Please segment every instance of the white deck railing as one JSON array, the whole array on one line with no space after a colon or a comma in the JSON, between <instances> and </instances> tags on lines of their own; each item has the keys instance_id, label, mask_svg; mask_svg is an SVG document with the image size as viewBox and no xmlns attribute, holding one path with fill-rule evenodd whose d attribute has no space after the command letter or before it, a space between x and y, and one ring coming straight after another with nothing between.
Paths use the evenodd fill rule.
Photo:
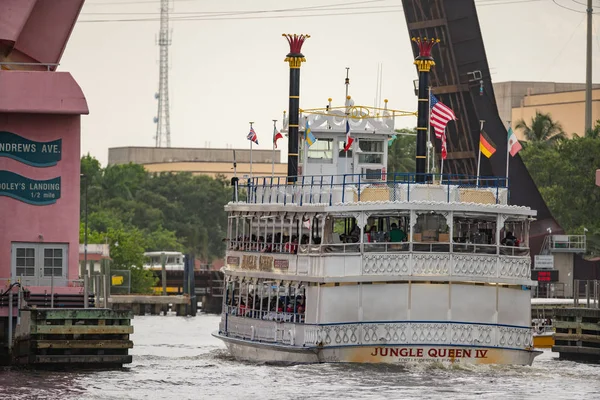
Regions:
<instances>
[{"instance_id":1,"label":"white deck railing","mask_svg":"<svg viewBox=\"0 0 600 400\"><path fill-rule=\"evenodd\" d=\"M258 342L291 345L299 347L327 347L377 344L382 345L454 345L510 348L515 349L528 349L532 347L532 337L533 333L532 328L508 325L467 323L451 321L404 321L400 322L392 321L310 325L258 320L250 318L237 317L223 314L220 326L220 333L225 336Z\"/></svg>"},{"instance_id":2,"label":"white deck railing","mask_svg":"<svg viewBox=\"0 0 600 400\"><path fill-rule=\"evenodd\" d=\"M240 181L238 200L245 203L264 204L326 204L330 205L363 202L399 201L404 202L425 201L494 204L508 204L507 178L485 177L480 178L460 175L443 175L391 174L380 175L356 174L308 176L298 176L295 183L287 183L286 177L255 177L247 181ZM424 181L431 178L429 182Z\"/></svg>"}]
</instances>

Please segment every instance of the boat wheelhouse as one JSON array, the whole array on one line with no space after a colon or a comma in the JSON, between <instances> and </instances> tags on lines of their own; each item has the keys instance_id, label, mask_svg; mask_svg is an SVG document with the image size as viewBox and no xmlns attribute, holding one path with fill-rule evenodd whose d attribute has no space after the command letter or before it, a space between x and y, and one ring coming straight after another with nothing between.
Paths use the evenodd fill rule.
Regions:
<instances>
[{"instance_id":1,"label":"boat wheelhouse","mask_svg":"<svg viewBox=\"0 0 600 400\"><path fill-rule=\"evenodd\" d=\"M415 174L377 172L373 177L369 169L382 170L387 160L387 139L393 132L393 123L387 123L374 132L362 129L350 132L355 139L354 152L347 155L349 173L302 175L293 186L273 177L253 178L239 188L239 197L225 206L229 217L225 277L224 307L218 337L223 339L234 356L244 360L271 362L368 362L439 361L511 364L530 364L537 353L532 348L530 289L536 283L530 280L529 225L537 212L525 207L509 205L505 179L437 175L423 184ZM347 154L340 151L345 131L337 115L311 114L305 111L301 121L309 124L317 143L325 143L315 155L305 147L301 168L306 172L331 172ZM381 149L381 157L363 158L359 149ZM365 160L377 160L372 169Z\"/></svg>"}]
</instances>

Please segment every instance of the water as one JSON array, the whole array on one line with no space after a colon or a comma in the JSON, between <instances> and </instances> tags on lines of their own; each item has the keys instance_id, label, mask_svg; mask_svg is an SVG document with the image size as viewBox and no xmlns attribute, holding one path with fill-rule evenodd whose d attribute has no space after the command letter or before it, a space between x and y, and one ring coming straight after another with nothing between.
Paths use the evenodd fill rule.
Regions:
<instances>
[{"instance_id":1,"label":"water","mask_svg":"<svg viewBox=\"0 0 600 400\"><path fill-rule=\"evenodd\" d=\"M194 318L154 316L134 318L134 363L120 371L56 372L6 369L0 371L0 399L241 399L499 399L600 399L600 365L583 364L557 360L557 354L547 351L536 359L532 367L483 366L461 367L447 367L424 364L405 367L378 365L327 365L271 366L237 362L229 356L221 342L209 336L218 326L219 316L201 315Z\"/></svg>"}]
</instances>

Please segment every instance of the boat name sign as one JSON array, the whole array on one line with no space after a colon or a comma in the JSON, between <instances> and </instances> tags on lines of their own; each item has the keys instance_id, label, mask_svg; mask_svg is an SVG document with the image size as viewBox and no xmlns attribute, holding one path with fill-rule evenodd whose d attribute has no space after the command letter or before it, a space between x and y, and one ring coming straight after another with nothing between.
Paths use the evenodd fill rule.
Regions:
<instances>
[{"instance_id":1,"label":"boat name sign","mask_svg":"<svg viewBox=\"0 0 600 400\"><path fill-rule=\"evenodd\" d=\"M404 357L420 359L421 358L447 358L451 359L462 358L474 358L483 359L487 358L488 350L483 349L441 348L437 348L433 347L428 349L412 347L375 347L375 348L370 355L373 357Z\"/></svg>"},{"instance_id":2,"label":"boat name sign","mask_svg":"<svg viewBox=\"0 0 600 400\"><path fill-rule=\"evenodd\" d=\"M251 270L270 271L274 269L286 271L289 267L289 261L285 259L275 259L271 256L261 255L243 255L241 263L241 269ZM239 260L233 260L234 257L231 257L231 261L237 261L237 263L230 263L230 257L228 257L228 266L235 266L239 265Z\"/></svg>"}]
</instances>

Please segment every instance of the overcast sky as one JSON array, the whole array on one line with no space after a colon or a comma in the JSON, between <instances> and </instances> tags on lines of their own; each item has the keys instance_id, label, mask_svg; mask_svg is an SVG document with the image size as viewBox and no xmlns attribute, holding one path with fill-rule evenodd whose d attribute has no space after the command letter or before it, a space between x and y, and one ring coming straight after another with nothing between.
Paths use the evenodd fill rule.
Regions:
<instances>
[{"instance_id":1,"label":"overcast sky","mask_svg":"<svg viewBox=\"0 0 600 400\"><path fill-rule=\"evenodd\" d=\"M416 110L412 81L417 77L400 0L359 1L317 0L254 0L245 2L229 0L173 0L172 8L172 42L170 50L171 147L247 147L248 121L254 121L261 148L271 149L273 118L281 127L282 112L287 109L289 69L283 60L290 48L281 33L307 33L311 35L302 49L307 59L301 69L301 108L324 107L329 96L337 106L343 104L345 68L350 67L350 92L357 105L374 105L378 63L383 65L382 98L388 98L391 109ZM159 0L87 0L63 56L60 70L70 71L85 92L91 115L82 117L82 154L89 153L106 165L109 146L153 146L156 127L153 120L157 112L158 68L159 50L156 41L159 25ZM475 0L493 81L524 80L585 82L585 18L583 0ZM600 45L596 29L600 24L600 19L594 15L594 78L598 82ZM416 126L415 118L408 117L397 122L400 128ZM313 11L258 12L241 14L238 12L309 8ZM105 22L83 21L133 19L137 21ZM593 1L600 10L600 0Z\"/></svg>"}]
</instances>

